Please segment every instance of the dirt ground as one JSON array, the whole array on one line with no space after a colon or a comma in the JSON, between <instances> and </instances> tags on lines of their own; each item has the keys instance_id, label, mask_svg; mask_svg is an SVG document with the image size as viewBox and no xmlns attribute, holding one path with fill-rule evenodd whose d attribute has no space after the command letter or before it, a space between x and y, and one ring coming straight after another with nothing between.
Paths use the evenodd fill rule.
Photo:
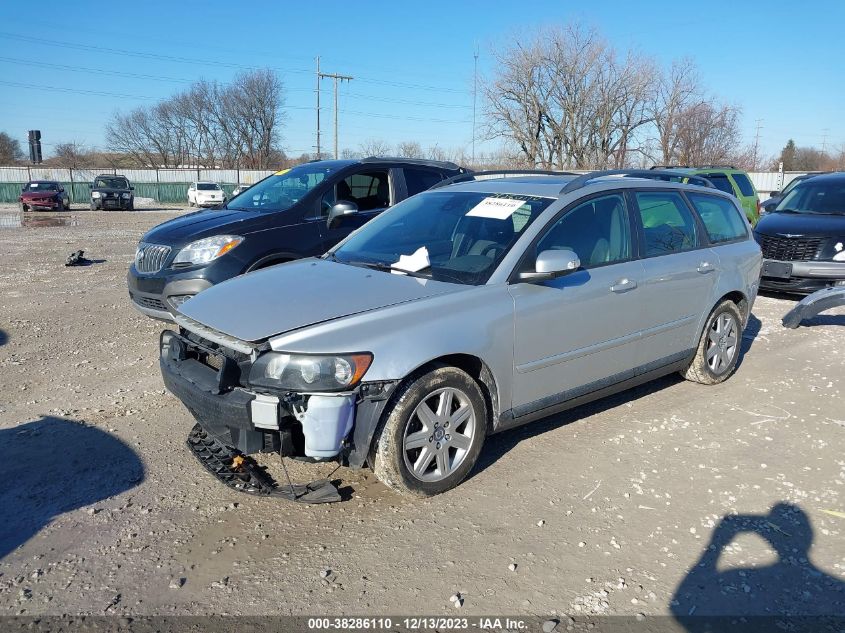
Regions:
<instances>
[{"instance_id":1,"label":"dirt ground","mask_svg":"<svg viewBox=\"0 0 845 633\"><path fill-rule=\"evenodd\" d=\"M845 359L845 309L834 310L793 331L782 328L779 319L795 301L778 297L759 297L743 341L745 353L736 375L724 385L705 387L674 377L488 440L479 467L461 487L430 500L408 500L387 490L367 471L337 470L352 498L337 504L316 507L251 497L231 491L209 476L183 445L193 420L176 399L165 392L158 370L157 343L162 324L138 314L129 303L124 276L142 232L181 210L112 213L83 211L19 215L11 204L0 209L0 614L456 614L450 595L462 596L461 614L557 614L845 613ZM304 482L331 473L333 465L291 465L293 478ZM65 256L80 248L97 264L75 268L64 267ZM264 461L278 477L278 459Z\"/></svg>"}]
</instances>

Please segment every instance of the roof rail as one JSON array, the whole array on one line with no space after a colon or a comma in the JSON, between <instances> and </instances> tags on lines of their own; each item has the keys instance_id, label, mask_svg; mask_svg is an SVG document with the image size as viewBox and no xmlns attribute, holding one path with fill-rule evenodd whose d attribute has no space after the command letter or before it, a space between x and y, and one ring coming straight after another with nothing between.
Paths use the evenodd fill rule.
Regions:
<instances>
[{"instance_id":1,"label":"roof rail","mask_svg":"<svg viewBox=\"0 0 845 633\"><path fill-rule=\"evenodd\" d=\"M682 178L686 179L687 183L712 188L716 187L709 180L701 176L691 175L680 171L647 169L630 169L628 170L622 169L620 170L608 170L596 171L581 175L567 183L561 190L559 194L564 194L581 188L585 186L595 179L608 176L614 176L633 177L657 180L669 181L673 178Z\"/></svg>"},{"instance_id":2,"label":"roof rail","mask_svg":"<svg viewBox=\"0 0 845 633\"><path fill-rule=\"evenodd\" d=\"M432 186L429 190L440 188L449 185L466 180L475 180L477 176L504 175L558 175L569 175L574 176L578 175L571 172L547 170L509 169L504 169L500 170L488 170L475 172L471 171L448 178Z\"/></svg>"},{"instance_id":3,"label":"roof rail","mask_svg":"<svg viewBox=\"0 0 845 633\"><path fill-rule=\"evenodd\" d=\"M651 167L650 170L669 169L729 169L733 170L737 169L734 165L724 164L706 164L695 166L687 165L656 165Z\"/></svg>"},{"instance_id":4,"label":"roof rail","mask_svg":"<svg viewBox=\"0 0 845 633\"><path fill-rule=\"evenodd\" d=\"M396 162L403 162L411 164L427 165L431 165L456 169L465 169L450 161L445 161L421 158L394 157L382 156L370 156L359 160L363 163Z\"/></svg>"},{"instance_id":5,"label":"roof rail","mask_svg":"<svg viewBox=\"0 0 845 633\"><path fill-rule=\"evenodd\" d=\"M688 169L692 167L688 165L655 165L649 168L651 170L677 169Z\"/></svg>"}]
</instances>

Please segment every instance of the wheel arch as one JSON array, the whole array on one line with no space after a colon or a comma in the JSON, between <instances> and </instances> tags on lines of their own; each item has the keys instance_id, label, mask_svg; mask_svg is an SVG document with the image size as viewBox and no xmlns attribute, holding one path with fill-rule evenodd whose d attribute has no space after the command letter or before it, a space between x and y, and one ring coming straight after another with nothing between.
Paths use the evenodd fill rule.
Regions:
<instances>
[{"instance_id":1,"label":"wheel arch","mask_svg":"<svg viewBox=\"0 0 845 633\"><path fill-rule=\"evenodd\" d=\"M246 268L245 272L251 272L262 268L295 260L302 257L299 255L288 253L273 253L262 257L253 262Z\"/></svg>"},{"instance_id":2,"label":"wheel arch","mask_svg":"<svg viewBox=\"0 0 845 633\"><path fill-rule=\"evenodd\" d=\"M747 323L750 316L749 300L743 292L735 290L725 294L718 299L711 310L711 311L724 301L729 300L736 304L743 318L743 326Z\"/></svg>"}]
</instances>

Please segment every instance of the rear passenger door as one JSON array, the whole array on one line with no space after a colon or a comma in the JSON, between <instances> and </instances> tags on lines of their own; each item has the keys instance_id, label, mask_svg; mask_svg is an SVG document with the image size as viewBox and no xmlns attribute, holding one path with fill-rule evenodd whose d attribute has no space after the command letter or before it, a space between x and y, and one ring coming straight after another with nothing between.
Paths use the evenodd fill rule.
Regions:
<instances>
[{"instance_id":1,"label":"rear passenger door","mask_svg":"<svg viewBox=\"0 0 845 633\"><path fill-rule=\"evenodd\" d=\"M681 193L671 189L633 190L631 196L640 236L640 252L643 275L639 299L644 318L645 327L638 345L637 359L638 371L642 373L681 360L692 353L697 343L699 323L712 308L715 301L713 294L718 274L719 261L715 252L708 246L700 224Z\"/></svg>"}]
</instances>

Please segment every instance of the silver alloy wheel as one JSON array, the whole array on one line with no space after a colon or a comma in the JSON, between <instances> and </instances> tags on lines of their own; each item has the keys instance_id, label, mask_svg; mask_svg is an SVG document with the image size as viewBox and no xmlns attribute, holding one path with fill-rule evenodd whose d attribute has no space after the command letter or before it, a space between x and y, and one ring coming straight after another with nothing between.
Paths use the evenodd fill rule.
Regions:
<instances>
[{"instance_id":1,"label":"silver alloy wheel","mask_svg":"<svg viewBox=\"0 0 845 633\"><path fill-rule=\"evenodd\" d=\"M734 316L726 312L719 315L712 324L708 333L708 344L706 354L706 361L710 370L717 375L724 373L730 366L738 349L738 324Z\"/></svg>"},{"instance_id":2,"label":"silver alloy wheel","mask_svg":"<svg viewBox=\"0 0 845 633\"><path fill-rule=\"evenodd\" d=\"M469 397L459 389L446 387L431 392L415 408L406 425L403 437L403 453L406 467L415 478L427 482L437 482L442 480L459 467L468 454L477 430L477 418Z\"/></svg>"}]
</instances>

